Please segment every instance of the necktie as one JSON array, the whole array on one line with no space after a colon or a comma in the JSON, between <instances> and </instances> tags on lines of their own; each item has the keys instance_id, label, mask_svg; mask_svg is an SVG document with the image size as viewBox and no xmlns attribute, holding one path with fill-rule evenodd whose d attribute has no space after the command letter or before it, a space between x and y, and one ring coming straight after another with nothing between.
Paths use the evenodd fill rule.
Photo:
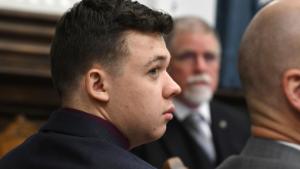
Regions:
<instances>
[{"instance_id":1,"label":"necktie","mask_svg":"<svg viewBox=\"0 0 300 169\"><path fill-rule=\"evenodd\" d=\"M188 130L192 136L196 141L202 148L204 150L211 161L215 161L216 155L213 143L212 136L210 131L210 127L207 121L202 116L202 115L197 112L193 112L188 116L186 118L183 122L184 125Z\"/></svg>"}]
</instances>

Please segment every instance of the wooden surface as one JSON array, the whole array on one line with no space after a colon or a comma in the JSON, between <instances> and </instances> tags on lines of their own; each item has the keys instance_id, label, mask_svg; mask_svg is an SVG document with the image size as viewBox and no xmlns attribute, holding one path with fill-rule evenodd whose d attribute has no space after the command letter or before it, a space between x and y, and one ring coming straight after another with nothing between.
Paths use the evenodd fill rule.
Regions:
<instances>
[{"instance_id":1,"label":"wooden surface","mask_svg":"<svg viewBox=\"0 0 300 169\"><path fill-rule=\"evenodd\" d=\"M17 145L21 144L27 138L37 131L40 126L43 122L44 121L31 121L27 119L23 116L22 115L18 115L17 117L13 119L14 120L2 130L0 134L0 158L15 147Z\"/></svg>"}]
</instances>

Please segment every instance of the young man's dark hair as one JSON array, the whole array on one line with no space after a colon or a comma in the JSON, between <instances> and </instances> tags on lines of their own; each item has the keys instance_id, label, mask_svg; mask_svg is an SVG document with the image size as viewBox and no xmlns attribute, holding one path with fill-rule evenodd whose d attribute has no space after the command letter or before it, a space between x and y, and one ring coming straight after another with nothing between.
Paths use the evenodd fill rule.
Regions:
<instances>
[{"instance_id":1,"label":"young man's dark hair","mask_svg":"<svg viewBox=\"0 0 300 169\"><path fill-rule=\"evenodd\" d=\"M53 81L61 96L61 108L51 114L50 118L39 131L14 150L0 160L0 169L155 169L150 165L132 154L128 150L143 144L156 140L162 136L166 129L166 125L173 117L174 106L171 99L180 92L180 88L167 73L167 69L171 57L163 39L163 35L171 31L173 22L169 15L158 12L138 3L127 0L83 0L77 4L64 15L58 23L51 50L51 65Z\"/></svg>"},{"instance_id":2,"label":"young man's dark hair","mask_svg":"<svg viewBox=\"0 0 300 169\"><path fill-rule=\"evenodd\" d=\"M157 11L154 11L143 5L137 2L132 2L129 0L84 0L77 4L62 17L58 23L55 36L52 43L51 54L51 63L52 77L55 85L60 95L64 97L68 90L75 90L72 86L77 85L78 77L84 74L93 63L97 62L102 64L109 71L115 74L119 72L119 65L122 60L126 58L126 54L127 50L123 35L126 30L134 30L146 33L146 32L166 34L170 32L173 26L173 22L171 16Z\"/></svg>"}]
</instances>

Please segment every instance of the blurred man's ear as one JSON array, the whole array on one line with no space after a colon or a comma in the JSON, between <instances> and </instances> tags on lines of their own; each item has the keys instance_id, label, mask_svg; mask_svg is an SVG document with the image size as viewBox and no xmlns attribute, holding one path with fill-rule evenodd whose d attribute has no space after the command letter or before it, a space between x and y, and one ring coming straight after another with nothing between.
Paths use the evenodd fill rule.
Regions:
<instances>
[{"instance_id":1,"label":"blurred man's ear","mask_svg":"<svg viewBox=\"0 0 300 169\"><path fill-rule=\"evenodd\" d=\"M108 76L107 72L102 69L94 68L93 68L89 70L85 76L85 87L88 95L91 97L100 101L107 102L109 99L109 95L107 90L108 88Z\"/></svg>"},{"instance_id":2,"label":"blurred man's ear","mask_svg":"<svg viewBox=\"0 0 300 169\"><path fill-rule=\"evenodd\" d=\"M300 112L300 70L298 69L290 69L286 71L285 71L283 75L283 79L282 85L287 99L293 108L294 108Z\"/></svg>"}]
</instances>

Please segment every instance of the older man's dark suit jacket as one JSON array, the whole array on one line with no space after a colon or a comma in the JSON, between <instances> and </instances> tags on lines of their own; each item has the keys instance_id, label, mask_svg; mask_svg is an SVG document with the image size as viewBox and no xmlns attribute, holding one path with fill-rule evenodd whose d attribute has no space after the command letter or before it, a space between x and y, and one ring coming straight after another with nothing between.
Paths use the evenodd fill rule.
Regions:
<instances>
[{"instance_id":1,"label":"older man's dark suit jacket","mask_svg":"<svg viewBox=\"0 0 300 169\"><path fill-rule=\"evenodd\" d=\"M250 138L246 146L240 155L236 156L232 156L227 159L222 163L218 169L300 169L300 150L295 149L282 144L275 141L266 139L258 138Z\"/></svg>"},{"instance_id":2,"label":"older man's dark suit jacket","mask_svg":"<svg viewBox=\"0 0 300 169\"><path fill-rule=\"evenodd\" d=\"M65 109L53 113L50 119L41 130L26 141L20 146L1 159L0 164L0 169L154 169L153 167L129 152L125 148L126 142L122 142L122 139L118 138L118 133L111 132L109 124L99 123L99 119L88 115L82 112L72 112Z\"/></svg>"},{"instance_id":3,"label":"older man's dark suit jacket","mask_svg":"<svg viewBox=\"0 0 300 169\"><path fill-rule=\"evenodd\" d=\"M158 168L160 168L166 159L173 156L179 156L185 165L190 169L213 169L226 158L231 155L240 153L250 135L250 124L248 115L244 112L241 112L219 102L213 101L210 106L211 108L211 114L212 124L211 128L213 135L215 148L217 152L217 160L215 164L211 162L201 148L196 143L179 121L176 118L170 121L167 127L167 131L163 137L157 141L140 147L132 151L146 161Z\"/></svg>"}]
</instances>

